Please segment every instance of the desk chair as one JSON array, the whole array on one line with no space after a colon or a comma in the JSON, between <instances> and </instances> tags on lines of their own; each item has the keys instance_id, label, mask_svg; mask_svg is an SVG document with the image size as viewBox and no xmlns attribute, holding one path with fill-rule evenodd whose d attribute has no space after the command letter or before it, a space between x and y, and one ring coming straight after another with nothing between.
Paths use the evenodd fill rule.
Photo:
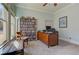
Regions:
<instances>
[{"instance_id":1,"label":"desk chair","mask_svg":"<svg viewBox=\"0 0 79 59\"><path fill-rule=\"evenodd\" d=\"M24 54L25 43L26 41L28 46L28 37L27 36L23 36L22 32L16 32L16 39L19 40L23 40L23 52Z\"/></svg>"}]
</instances>

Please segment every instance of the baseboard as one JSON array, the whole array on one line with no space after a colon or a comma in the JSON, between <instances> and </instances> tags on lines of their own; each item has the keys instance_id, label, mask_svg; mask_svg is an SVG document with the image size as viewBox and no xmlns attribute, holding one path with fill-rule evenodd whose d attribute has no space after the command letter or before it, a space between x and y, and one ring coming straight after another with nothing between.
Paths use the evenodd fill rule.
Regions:
<instances>
[{"instance_id":1,"label":"baseboard","mask_svg":"<svg viewBox=\"0 0 79 59\"><path fill-rule=\"evenodd\" d=\"M79 45L79 42L77 41L72 40L63 38L58 38L61 40L63 40L73 44Z\"/></svg>"}]
</instances>

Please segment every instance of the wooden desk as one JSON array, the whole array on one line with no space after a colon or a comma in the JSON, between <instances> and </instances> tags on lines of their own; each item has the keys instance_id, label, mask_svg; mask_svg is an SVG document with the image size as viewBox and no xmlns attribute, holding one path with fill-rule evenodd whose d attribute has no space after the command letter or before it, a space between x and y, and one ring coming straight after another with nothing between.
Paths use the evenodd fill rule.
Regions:
<instances>
[{"instance_id":1,"label":"wooden desk","mask_svg":"<svg viewBox=\"0 0 79 59\"><path fill-rule=\"evenodd\" d=\"M58 45L58 32L49 33L41 32L37 32L37 39L38 39L48 45L48 47L54 45Z\"/></svg>"}]
</instances>

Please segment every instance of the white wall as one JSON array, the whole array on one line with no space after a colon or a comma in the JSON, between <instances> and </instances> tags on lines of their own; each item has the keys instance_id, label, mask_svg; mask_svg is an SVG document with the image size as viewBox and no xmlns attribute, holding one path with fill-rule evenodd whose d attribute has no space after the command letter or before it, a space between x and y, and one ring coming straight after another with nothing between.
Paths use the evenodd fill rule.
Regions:
<instances>
[{"instance_id":1,"label":"white wall","mask_svg":"<svg viewBox=\"0 0 79 59\"><path fill-rule=\"evenodd\" d=\"M61 9L54 13L54 26L59 32L59 36L60 38L64 38L64 40L69 40L75 42L79 42L79 4L73 4L69 5ZM63 17L61 16L67 16L68 17L67 22L68 27L66 28L59 28L59 17ZM69 39L70 38L72 39Z\"/></svg>"},{"instance_id":2,"label":"white wall","mask_svg":"<svg viewBox=\"0 0 79 59\"><path fill-rule=\"evenodd\" d=\"M17 6L17 10L16 13L17 17L25 16L29 16L34 17L37 19L37 28L38 30L42 30L45 29L45 20L53 20L53 14L49 14L44 12L40 12L35 10L27 9L22 8L18 7ZM52 24L53 24L53 23L52 22Z\"/></svg>"},{"instance_id":3,"label":"white wall","mask_svg":"<svg viewBox=\"0 0 79 59\"><path fill-rule=\"evenodd\" d=\"M45 26L51 26L53 29L53 20L45 20Z\"/></svg>"}]
</instances>

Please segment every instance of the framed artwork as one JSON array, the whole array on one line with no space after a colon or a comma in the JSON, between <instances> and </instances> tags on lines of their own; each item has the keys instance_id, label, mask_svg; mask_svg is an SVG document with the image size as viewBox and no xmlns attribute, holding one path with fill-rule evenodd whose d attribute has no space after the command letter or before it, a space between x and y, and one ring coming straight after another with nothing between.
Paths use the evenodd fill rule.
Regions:
<instances>
[{"instance_id":1,"label":"framed artwork","mask_svg":"<svg viewBox=\"0 0 79 59\"><path fill-rule=\"evenodd\" d=\"M59 28L67 28L67 16L63 16L65 17L60 17L59 20Z\"/></svg>"}]
</instances>

